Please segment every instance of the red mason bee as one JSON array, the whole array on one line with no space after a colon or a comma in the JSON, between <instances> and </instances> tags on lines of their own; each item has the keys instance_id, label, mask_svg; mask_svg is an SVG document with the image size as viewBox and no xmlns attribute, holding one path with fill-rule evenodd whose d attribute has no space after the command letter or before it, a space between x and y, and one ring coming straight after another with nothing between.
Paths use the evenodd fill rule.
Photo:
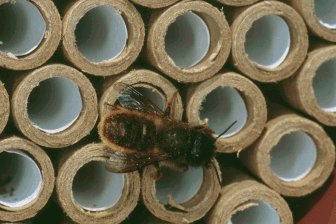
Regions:
<instances>
[{"instance_id":1,"label":"red mason bee","mask_svg":"<svg viewBox=\"0 0 336 224\"><path fill-rule=\"evenodd\" d=\"M214 156L216 148L215 145L216 139L226 133L236 122L232 123L222 134L215 138L212 131L204 125L196 126L191 126L190 124L172 119L169 115L176 97L177 93L169 100L165 111L162 110L151 101L133 87L123 83L116 83L122 90L118 98L116 105L109 105L110 111L105 115L101 119L98 126L98 131L101 139L113 152L107 166L112 172L120 173L131 172L151 164L157 164L161 161L171 161L184 167L189 166L201 166L209 164Z\"/></svg>"}]
</instances>

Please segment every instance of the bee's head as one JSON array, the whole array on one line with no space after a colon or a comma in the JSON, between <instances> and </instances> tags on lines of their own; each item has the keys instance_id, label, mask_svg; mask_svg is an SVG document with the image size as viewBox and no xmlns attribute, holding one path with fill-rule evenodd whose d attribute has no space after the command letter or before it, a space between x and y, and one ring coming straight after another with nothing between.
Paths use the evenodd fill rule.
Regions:
<instances>
[{"instance_id":1,"label":"bee's head","mask_svg":"<svg viewBox=\"0 0 336 224\"><path fill-rule=\"evenodd\" d=\"M210 163L211 160L214 155L216 147L215 146L215 140L213 137L201 130L193 130L192 137L191 146L190 150L187 151L187 155L186 156L188 164L192 166L201 166Z\"/></svg>"}]
</instances>

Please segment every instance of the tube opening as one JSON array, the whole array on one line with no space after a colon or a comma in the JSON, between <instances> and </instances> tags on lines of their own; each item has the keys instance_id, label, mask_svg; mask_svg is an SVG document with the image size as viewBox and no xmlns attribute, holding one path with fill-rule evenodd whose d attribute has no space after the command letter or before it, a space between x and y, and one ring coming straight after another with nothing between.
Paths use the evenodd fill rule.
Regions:
<instances>
[{"instance_id":1,"label":"tube opening","mask_svg":"<svg viewBox=\"0 0 336 224\"><path fill-rule=\"evenodd\" d=\"M12 208L18 208L26 205L32 202L37 199L41 190L42 186L42 177L41 172L38 166L34 160L22 151L17 150L13 150L0 153L0 204L7 207Z\"/></svg>"},{"instance_id":2,"label":"tube opening","mask_svg":"<svg viewBox=\"0 0 336 224\"><path fill-rule=\"evenodd\" d=\"M196 14L192 12L186 12L186 13L178 17L168 28L165 38L165 48L168 55L174 62L178 67L185 68L189 68L199 63L207 54L209 50L210 46L210 32L208 26L202 18Z\"/></svg>"},{"instance_id":3,"label":"tube opening","mask_svg":"<svg viewBox=\"0 0 336 224\"><path fill-rule=\"evenodd\" d=\"M45 34L46 28L46 23L43 16L39 10L32 2L25 0L16 0L0 5L0 50L1 52L13 54L15 56L22 56L27 55L35 50L39 46L43 39Z\"/></svg>"},{"instance_id":4,"label":"tube opening","mask_svg":"<svg viewBox=\"0 0 336 224\"><path fill-rule=\"evenodd\" d=\"M73 182L72 191L74 199L83 209L90 211L103 211L111 208L117 204L120 199L122 195L125 181L123 174L118 174L110 172L105 168L105 163L100 161L92 161L82 166L79 170L75 176Z\"/></svg>"},{"instance_id":5,"label":"tube opening","mask_svg":"<svg viewBox=\"0 0 336 224\"><path fill-rule=\"evenodd\" d=\"M99 63L112 60L118 57L122 53L126 46L128 38L128 33L127 26L122 16L120 11L111 6L103 5L92 9L83 16L80 20L76 27L75 34L78 49L83 55L86 58L93 63Z\"/></svg>"},{"instance_id":6,"label":"tube opening","mask_svg":"<svg viewBox=\"0 0 336 224\"><path fill-rule=\"evenodd\" d=\"M189 167L186 172L180 172L169 169L163 166L161 169L163 176L160 180L156 182L156 196L159 201L163 204L167 204L167 198L170 194L177 203L181 204L190 200L198 193L201 188L203 181L204 172L202 167Z\"/></svg>"},{"instance_id":7,"label":"tube opening","mask_svg":"<svg viewBox=\"0 0 336 224\"><path fill-rule=\"evenodd\" d=\"M317 70L313 80L313 88L318 105L325 111L328 112L336 112L336 60L331 60L322 64Z\"/></svg>"},{"instance_id":8,"label":"tube opening","mask_svg":"<svg viewBox=\"0 0 336 224\"><path fill-rule=\"evenodd\" d=\"M28 100L27 111L29 118L35 127L45 132L53 134L63 131L72 125L78 118L82 110L83 104L80 91L75 82L67 78L59 77L54 77L43 81L35 88L33 90L29 96Z\"/></svg>"},{"instance_id":9,"label":"tube opening","mask_svg":"<svg viewBox=\"0 0 336 224\"><path fill-rule=\"evenodd\" d=\"M291 43L291 37L289 28L287 24L284 19L279 16L269 15L271 16L265 16L259 19L254 22L251 28L246 35L245 50L250 60L261 66L269 69L273 69L277 67L282 64L288 55Z\"/></svg>"},{"instance_id":10,"label":"tube opening","mask_svg":"<svg viewBox=\"0 0 336 224\"><path fill-rule=\"evenodd\" d=\"M239 132L246 124L248 117L248 112L244 101L242 97L239 92L235 89L231 87L224 87L220 86L222 87L218 87L208 94L203 101L199 114L200 114L200 120L207 121L209 128L215 132L215 135L219 135L226 129L235 121L238 122L222 137L229 137Z\"/></svg>"},{"instance_id":11,"label":"tube opening","mask_svg":"<svg viewBox=\"0 0 336 224\"><path fill-rule=\"evenodd\" d=\"M317 158L317 148L314 141L309 135L305 133L300 131L296 131L285 135L281 138L277 145L272 149L270 153L271 159L271 168L276 175L281 179L288 182L301 180L308 175L313 168L316 162Z\"/></svg>"},{"instance_id":12,"label":"tube opening","mask_svg":"<svg viewBox=\"0 0 336 224\"><path fill-rule=\"evenodd\" d=\"M274 208L273 208L267 203L260 201L254 206L248 208L242 211L240 211L233 215L233 216L229 222L229 224L241 224L245 223L254 224L268 224L270 223L275 224L279 224L281 223L280 218L278 214Z\"/></svg>"},{"instance_id":13,"label":"tube opening","mask_svg":"<svg viewBox=\"0 0 336 224\"><path fill-rule=\"evenodd\" d=\"M315 0L315 11L317 18L320 23L321 24L329 29L336 29L336 5L334 0Z\"/></svg>"}]
</instances>

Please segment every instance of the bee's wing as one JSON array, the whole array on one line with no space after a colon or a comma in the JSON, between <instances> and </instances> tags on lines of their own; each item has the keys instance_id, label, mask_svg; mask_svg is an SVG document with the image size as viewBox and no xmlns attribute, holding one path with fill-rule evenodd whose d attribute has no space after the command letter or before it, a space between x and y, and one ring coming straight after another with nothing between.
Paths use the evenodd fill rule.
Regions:
<instances>
[{"instance_id":1,"label":"bee's wing","mask_svg":"<svg viewBox=\"0 0 336 224\"><path fill-rule=\"evenodd\" d=\"M120 90L120 94L118 98L118 101L121 106L127 108L144 112L161 116L164 116L164 112L153 102L137 90L134 87L122 82L118 82L116 86L121 89Z\"/></svg>"},{"instance_id":2,"label":"bee's wing","mask_svg":"<svg viewBox=\"0 0 336 224\"><path fill-rule=\"evenodd\" d=\"M166 160L170 160L171 158L168 154L162 153L159 154L155 153L135 153L129 154L131 153L112 152L114 153L112 154L107 162L106 167L109 171L116 173L123 173L132 172L140 169L148 165L156 163L162 161Z\"/></svg>"}]
</instances>

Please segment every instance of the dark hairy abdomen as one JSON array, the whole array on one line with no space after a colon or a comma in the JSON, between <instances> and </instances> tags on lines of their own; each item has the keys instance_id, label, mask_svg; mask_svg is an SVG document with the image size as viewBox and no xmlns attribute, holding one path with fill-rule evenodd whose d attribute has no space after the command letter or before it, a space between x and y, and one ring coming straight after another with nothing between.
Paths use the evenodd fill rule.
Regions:
<instances>
[{"instance_id":1,"label":"dark hairy abdomen","mask_svg":"<svg viewBox=\"0 0 336 224\"><path fill-rule=\"evenodd\" d=\"M130 114L116 114L106 119L104 130L104 135L113 142L121 147L125 147L139 151L142 151L153 148L155 144L157 133L155 125L150 121L140 117Z\"/></svg>"}]
</instances>

